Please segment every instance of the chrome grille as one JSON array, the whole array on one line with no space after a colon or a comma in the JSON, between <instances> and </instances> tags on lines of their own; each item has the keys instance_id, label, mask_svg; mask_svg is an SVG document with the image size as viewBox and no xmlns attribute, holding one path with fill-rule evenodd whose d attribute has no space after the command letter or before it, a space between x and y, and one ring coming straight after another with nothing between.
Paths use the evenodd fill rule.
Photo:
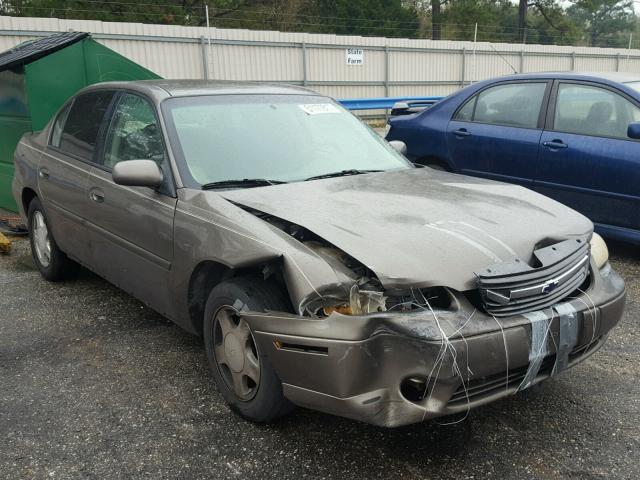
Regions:
<instances>
[{"instance_id":1,"label":"chrome grille","mask_svg":"<svg viewBox=\"0 0 640 480\"><path fill-rule=\"evenodd\" d=\"M485 310L496 317L501 317L529 312L546 308L558 302L574 291L585 281L589 274L590 257L589 244L585 239L575 239L558 243L535 251L534 254L541 266L535 268L518 261L494 265L477 274L479 291Z\"/></svg>"}]
</instances>

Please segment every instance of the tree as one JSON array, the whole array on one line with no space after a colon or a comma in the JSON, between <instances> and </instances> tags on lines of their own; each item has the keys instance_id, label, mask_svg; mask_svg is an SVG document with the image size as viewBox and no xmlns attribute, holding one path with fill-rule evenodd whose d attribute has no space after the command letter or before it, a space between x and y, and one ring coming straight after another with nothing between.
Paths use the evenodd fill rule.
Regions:
<instances>
[{"instance_id":1,"label":"tree","mask_svg":"<svg viewBox=\"0 0 640 480\"><path fill-rule=\"evenodd\" d=\"M624 46L627 38L635 22L635 15L633 9L633 0L574 0L567 11L568 15L581 25L585 33L585 38L590 46Z\"/></svg>"},{"instance_id":2,"label":"tree","mask_svg":"<svg viewBox=\"0 0 640 480\"><path fill-rule=\"evenodd\" d=\"M420 25L418 17L414 7L409 4L405 4L400 0L316 0L310 2L309 11L318 18L313 22L321 25L310 31L319 31L323 33L349 34L370 36L403 37L416 37L419 31Z\"/></svg>"},{"instance_id":3,"label":"tree","mask_svg":"<svg viewBox=\"0 0 640 480\"><path fill-rule=\"evenodd\" d=\"M508 42L515 41L516 37L514 30L516 22L516 12L509 0L450 0L442 14L443 32L446 38L458 40L473 40L474 36L475 24L478 23L478 41L499 41Z\"/></svg>"},{"instance_id":4,"label":"tree","mask_svg":"<svg viewBox=\"0 0 640 480\"><path fill-rule=\"evenodd\" d=\"M529 20L525 26L524 37L523 41L526 40L530 43L557 44L574 44L580 39L580 29L573 19L567 16L563 7L555 0L531 0L528 6L531 11L528 16Z\"/></svg>"}]
</instances>

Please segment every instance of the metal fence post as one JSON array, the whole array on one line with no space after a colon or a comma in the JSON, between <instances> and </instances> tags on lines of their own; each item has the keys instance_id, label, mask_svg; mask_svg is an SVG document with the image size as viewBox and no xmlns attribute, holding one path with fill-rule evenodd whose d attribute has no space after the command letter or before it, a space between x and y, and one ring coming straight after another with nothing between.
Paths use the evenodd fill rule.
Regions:
<instances>
[{"instance_id":1,"label":"metal fence post","mask_svg":"<svg viewBox=\"0 0 640 480\"><path fill-rule=\"evenodd\" d=\"M210 57L211 51L211 33L210 24L209 9L208 4L205 4L206 25L207 33L208 44L208 48L206 52L207 58L207 68L205 78L208 79L209 77L208 61Z\"/></svg>"},{"instance_id":2,"label":"metal fence post","mask_svg":"<svg viewBox=\"0 0 640 480\"><path fill-rule=\"evenodd\" d=\"M575 69L575 51L571 52L571 71L574 71Z\"/></svg>"},{"instance_id":3,"label":"metal fence post","mask_svg":"<svg viewBox=\"0 0 640 480\"><path fill-rule=\"evenodd\" d=\"M465 87L466 67L466 47L463 47L461 52L462 54L461 76L461 87Z\"/></svg>"},{"instance_id":4,"label":"metal fence post","mask_svg":"<svg viewBox=\"0 0 640 480\"><path fill-rule=\"evenodd\" d=\"M520 64L519 73L524 73L524 59L525 53L523 48L520 52Z\"/></svg>"},{"instance_id":5,"label":"metal fence post","mask_svg":"<svg viewBox=\"0 0 640 480\"><path fill-rule=\"evenodd\" d=\"M619 72L620 70L620 57L621 57L620 53L617 53L616 58L616 72Z\"/></svg>"},{"instance_id":6,"label":"metal fence post","mask_svg":"<svg viewBox=\"0 0 640 480\"><path fill-rule=\"evenodd\" d=\"M385 97L389 97L389 48L388 43L385 47L384 68L385 68L384 77L384 83Z\"/></svg>"},{"instance_id":7,"label":"metal fence post","mask_svg":"<svg viewBox=\"0 0 640 480\"><path fill-rule=\"evenodd\" d=\"M307 53L306 42L303 41L301 44L302 62L302 80L303 86L306 86L308 81L307 66Z\"/></svg>"},{"instance_id":8,"label":"metal fence post","mask_svg":"<svg viewBox=\"0 0 640 480\"><path fill-rule=\"evenodd\" d=\"M200 39L202 59L203 73L203 79L209 79L208 57L207 46L207 39L202 35Z\"/></svg>"}]
</instances>

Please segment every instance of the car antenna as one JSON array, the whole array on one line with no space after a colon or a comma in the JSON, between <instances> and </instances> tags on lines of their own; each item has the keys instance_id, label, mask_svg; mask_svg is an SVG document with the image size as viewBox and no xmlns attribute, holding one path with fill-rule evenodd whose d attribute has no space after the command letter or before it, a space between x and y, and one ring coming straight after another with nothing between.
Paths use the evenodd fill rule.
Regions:
<instances>
[{"instance_id":1,"label":"car antenna","mask_svg":"<svg viewBox=\"0 0 640 480\"><path fill-rule=\"evenodd\" d=\"M495 48L490 42L489 45L498 55L502 60L510 66L513 71L514 74L517 74L518 72L516 68L501 54Z\"/></svg>"}]
</instances>

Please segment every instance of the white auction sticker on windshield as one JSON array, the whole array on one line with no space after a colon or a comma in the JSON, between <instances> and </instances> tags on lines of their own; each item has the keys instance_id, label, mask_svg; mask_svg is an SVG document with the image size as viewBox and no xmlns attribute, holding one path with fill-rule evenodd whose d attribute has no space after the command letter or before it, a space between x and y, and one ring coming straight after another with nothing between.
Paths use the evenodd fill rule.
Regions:
<instances>
[{"instance_id":1,"label":"white auction sticker on windshield","mask_svg":"<svg viewBox=\"0 0 640 480\"><path fill-rule=\"evenodd\" d=\"M339 109L333 105L329 103L324 103L322 104L300 104L299 106L303 111L309 115L324 114L335 113L339 113Z\"/></svg>"}]
</instances>

